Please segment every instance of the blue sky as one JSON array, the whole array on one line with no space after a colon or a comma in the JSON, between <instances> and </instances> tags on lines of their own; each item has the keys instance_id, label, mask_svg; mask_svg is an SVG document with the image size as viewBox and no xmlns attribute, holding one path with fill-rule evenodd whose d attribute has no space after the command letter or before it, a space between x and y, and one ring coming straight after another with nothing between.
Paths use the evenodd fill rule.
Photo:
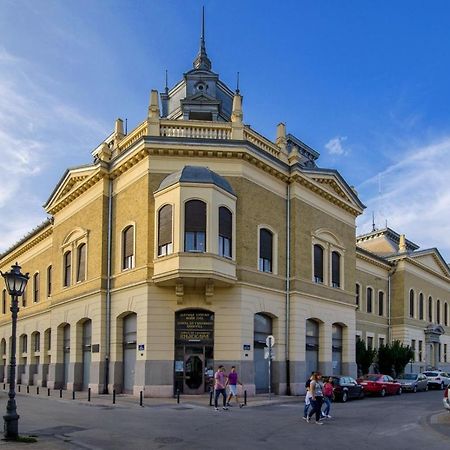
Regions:
<instances>
[{"instance_id":1,"label":"blue sky","mask_svg":"<svg viewBox=\"0 0 450 450\"><path fill-rule=\"evenodd\" d=\"M276 124L283 120L287 125L287 130L321 153L319 166L338 169L350 184L355 186L368 209L358 220L358 233L370 231L373 211L378 228L387 224L424 248L437 246L446 260L450 260L450 48L450 3L443 1L338 1L208 1L22 0L0 0L0 167L5 175L0 182L0 251L4 250L46 217L42 207L66 168L91 162L90 152L110 133L117 117L127 118L130 130L146 117L150 89L163 89L165 68L172 86L189 69L198 49L201 5L206 7L206 41L213 68L232 89L235 85L236 71L240 71L241 91L244 96L244 121L269 138L274 139Z\"/></svg>"}]
</instances>

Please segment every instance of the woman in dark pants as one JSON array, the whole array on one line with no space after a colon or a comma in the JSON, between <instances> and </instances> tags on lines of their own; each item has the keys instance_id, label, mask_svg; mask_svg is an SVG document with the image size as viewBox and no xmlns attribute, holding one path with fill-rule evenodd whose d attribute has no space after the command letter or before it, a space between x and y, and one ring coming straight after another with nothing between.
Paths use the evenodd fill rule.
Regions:
<instances>
[{"instance_id":1,"label":"woman in dark pants","mask_svg":"<svg viewBox=\"0 0 450 450\"><path fill-rule=\"evenodd\" d=\"M316 372L313 379L310 384L311 400L310 400L312 408L307 418L307 422L310 422L311 417L315 414L316 418L315 423L319 425L323 425L323 422L320 422L321 414L321 410L323 402L323 384L321 380L322 376L320 372Z\"/></svg>"}]
</instances>

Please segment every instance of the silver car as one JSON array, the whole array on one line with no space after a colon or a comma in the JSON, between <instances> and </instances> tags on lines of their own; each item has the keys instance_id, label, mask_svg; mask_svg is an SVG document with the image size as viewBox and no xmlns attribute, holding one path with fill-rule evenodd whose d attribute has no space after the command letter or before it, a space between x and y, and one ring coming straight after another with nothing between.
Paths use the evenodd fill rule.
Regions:
<instances>
[{"instance_id":1,"label":"silver car","mask_svg":"<svg viewBox=\"0 0 450 450\"><path fill-rule=\"evenodd\" d=\"M438 370L431 370L433 371L428 371L424 372L428 379L428 386L431 388L437 388L442 390L450 384L450 376L448 373Z\"/></svg>"},{"instance_id":2,"label":"silver car","mask_svg":"<svg viewBox=\"0 0 450 450\"><path fill-rule=\"evenodd\" d=\"M409 373L401 375L396 380L402 385L402 391L411 391L415 393L420 390L428 391L428 379L426 375L422 373Z\"/></svg>"}]
</instances>

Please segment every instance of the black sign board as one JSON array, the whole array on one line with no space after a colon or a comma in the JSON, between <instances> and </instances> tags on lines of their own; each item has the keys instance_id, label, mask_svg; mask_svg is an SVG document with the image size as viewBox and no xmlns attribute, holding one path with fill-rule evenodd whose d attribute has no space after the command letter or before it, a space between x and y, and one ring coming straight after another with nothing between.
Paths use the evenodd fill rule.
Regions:
<instances>
[{"instance_id":1,"label":"black sign board","mask_svg":"<svg viewBox=\"0 0 450 450\"><path fill-rule=\"evenodd\" d=\"M213 344L214 336L214 313L201 310L189 310L176 313L175 334L176 344L183 344L198 343L204 345Z\"/></svg>"},{"instance_id":2,"label":"black sign board","mask_svg":"<svg viewBox=\"0 0 450 450\"><path fill-rule=\"evenodd\" d=\"M249 344L244 344L243 346L243 350L246 351L250 351L251 349L251 345Z\"/></svg>"}]
</instances>

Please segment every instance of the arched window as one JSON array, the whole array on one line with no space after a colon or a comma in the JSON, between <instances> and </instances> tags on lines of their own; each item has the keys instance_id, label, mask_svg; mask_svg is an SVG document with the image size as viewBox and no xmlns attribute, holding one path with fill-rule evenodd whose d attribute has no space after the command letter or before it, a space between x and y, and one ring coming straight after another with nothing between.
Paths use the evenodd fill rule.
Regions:
<instances>
[{"instance_id":1,"label":"arched window","mask_svg":"<svg viewBox=\"0 0 450 450\"><path fill-rule=\"evenodd\" d=\"M367 312L368 313L372 313L373 309L372 307L373 295L373 289L369 287L368 286L366 293Z\"/></svg>"},{"instance_id":2,"label":"arched window","mask_svg":"<svg viewBox=\"0 0 450 450\"><path fill-rule=\"evenodd\" d=\"M414 308L415 298L414 291L412 288L409 293L409 316L410 318L414 318L414 312L415 314Z\"/></svg>"},{"instance_id":3,"label":"arched window","mask_svg":"<svg viewBox=\"0 0 450 450\"><path fill-rule=\"evenodd\" d=\"M33 277L33 302L39 302L39 294L40 278L39 273L35 273Z\"/></svg>"},{"instance_id":4,"label":"arched window","mask_svg":"<svg viewBox=\"0 0 450 450\"><path fill-rule=\"evenodd\" d=\"M224 207L220 207L219 210L219 255L222 256L232 258L232 213L228 208Z\"/></svg>"},{"instance_id":5,"label":"arched window","mask_svg":"<svg viewBox=\"0 0 450 450\"><path fill-rule=\"evenodd\" d=\"M357 282L355 290L356 297L355 299L356 303L356 305L359 309L360 305L360 286Z\"/></svg>"},{"instance_id":6,"label":"arched window","mask_svg":"<svg viewBox=\"0 0 450 450\"><path fill-rule=\"evenodd\" d=\"M263 228L260 229L259 242L259 270L265 272L272 272L273 262L273 235L271 231L267 229Z\"/></svg>"},{"instance_id":7,"label":"arched window","mask_svg":"<svg viewBox=\"0 0 450 450\"><path fill-rule=\"evenodd\" d=\"M378 296L378 314L379 316L383 316L384 314L384 293L383 291L379 291Z\"/></svg>"},{"instance_id":8,"label":"arched window","mask_svg":"<svg viewBox=\"0 0 450 450\"><path fill-rule=\"evenodd\" d=\"M39 352L40 350L40 334L39 332L35 332L33 336L33 340L34 352Z\"/></svg>"},{"instance_id":9,"label":"arched window","mask_svg":"<svg viewBox=\"0 0 450 450\"><path fill-rule=\"evenodd\" d=\"M340 287L340 255L338 252L334 251L332 253L332 286L338 288Z\"/></svg>"},{"instance_id":10,"label":"arched window","mask_svg":"<svg viewBox=\"0 0 450 450\"><path fill-rule=\"evenodd\" d=\"M63 260L63 271L64 269L63 278L63 283L64 287L70 286L71 284L71 259L72 255L71 251L67 251L64 255Z\"/></svg>"},{"instance_id":11,"label":"arched window","mask_svg":"<svg viewBox=\"0 0 450 450\"><path fill-rule=\"evenodd\" d=\"M422 320L424 319L424 300L423 293L420 293L419 298L419 319Z\"/></svg>"},{"instance_id":12,"label":"arched window","mask_svg":"<svg viewBox=\"0 0 450 450\"><path fill-rule=\"evenodd\" d=\"M6 290L5 288L2 292L2 313L5 314L6 314L6 303L7 305L6 298Z\"/></svg>"},{"instance_id":13,"label":"arched window","mask_svg":"<svg viewBox=\"0 0 450 450\"><path fill-rule=\"evenodd\" d=\"M197 200L191 200L185 203L185 252L206 252L206 205L203 201Z\"/></svg>"},{"instance_id":14,"label":"arched window","mask_svg":"<svg viewBox=\"0 0 450 450\"><path fill-rule=\"evenodd\" d=\"M77 279L76 277L77 282L84 281L86 277L86 244L82 243L79 247L78 245L77 254Z\"/></svg>"},{"instance_id":15,"label":"arched window","mask_svg":"<svg viewBox=\"0 0 450 450\"><path fill-rule=\"evenodd\" d=\"M444 325L447 326L448 326L448 304L449 303L445 302L444 307Z\"/></svg>"},{"instance_id":16,"label":"arched window","mask_svg":"<svg viewBox=\"0 0 450 450\"><path fill-rule=\"evenodd\" d=\"M433 322L433 314L432 301L432 297L430 296L428 300L428 320L429 322Z\"/></svg>"},{"instance_id":17,"label":"arched window","mask_svg":"<svg viewBox=\"0 0 450 450\"><path fill-rule=\"evenodd\" d=\"M438 298L436 305L436 323L440 324L441 320L441 314L440 301Z\"/></svg>"},{"instance_id":18,"label":"arched window","mask_svg":"<svg viewBox=\"0 0 450 450\"><path fill-rule=\"evenodd\" d=\"M158 216L158 256L164 256L173 253L172 227L172 206L168 204L159 209Z\"/></svg>"},{"instance_id":19,"label":"arched window","mask_svg":"<svg viewBox=\"0 0 450 450\"><path fill-rule=\"evenodd\" d=\"M50 264L47 269L47 297L50 297L52 293L52 267Z\"/></svg>"},{"instance_id":20,"label":"arched window","mask_svg":"<svg viewBox=\"0 0 450 450\"><path fill-rule=\"evenodd\" d=\"M134 228L131 224L123 230L122 235L122 270L130 269L134 267Z\"/></svg>"},{"instance_id":21,"label":"arched window","mask_svg":"<svg viewBox=\"0 0 450 450\"><path fill-rule=\"evenodd\" d=\"M27 339L27 335L25 334L21 336L21 353L27 353L27 344L28 340Z\"/></svg>"},{"instance_id":22,"label":"arched window","mask_svg":"<svg viewBox=\"0 0 450 450\"><path fill-rule=\"evenodd\" d=\"M320 245L316 244L314 246L314 281L317 283L323 283L324 281L324 259L323 257L324 253L323 249Z\"/></svg>"}]
</instances>

